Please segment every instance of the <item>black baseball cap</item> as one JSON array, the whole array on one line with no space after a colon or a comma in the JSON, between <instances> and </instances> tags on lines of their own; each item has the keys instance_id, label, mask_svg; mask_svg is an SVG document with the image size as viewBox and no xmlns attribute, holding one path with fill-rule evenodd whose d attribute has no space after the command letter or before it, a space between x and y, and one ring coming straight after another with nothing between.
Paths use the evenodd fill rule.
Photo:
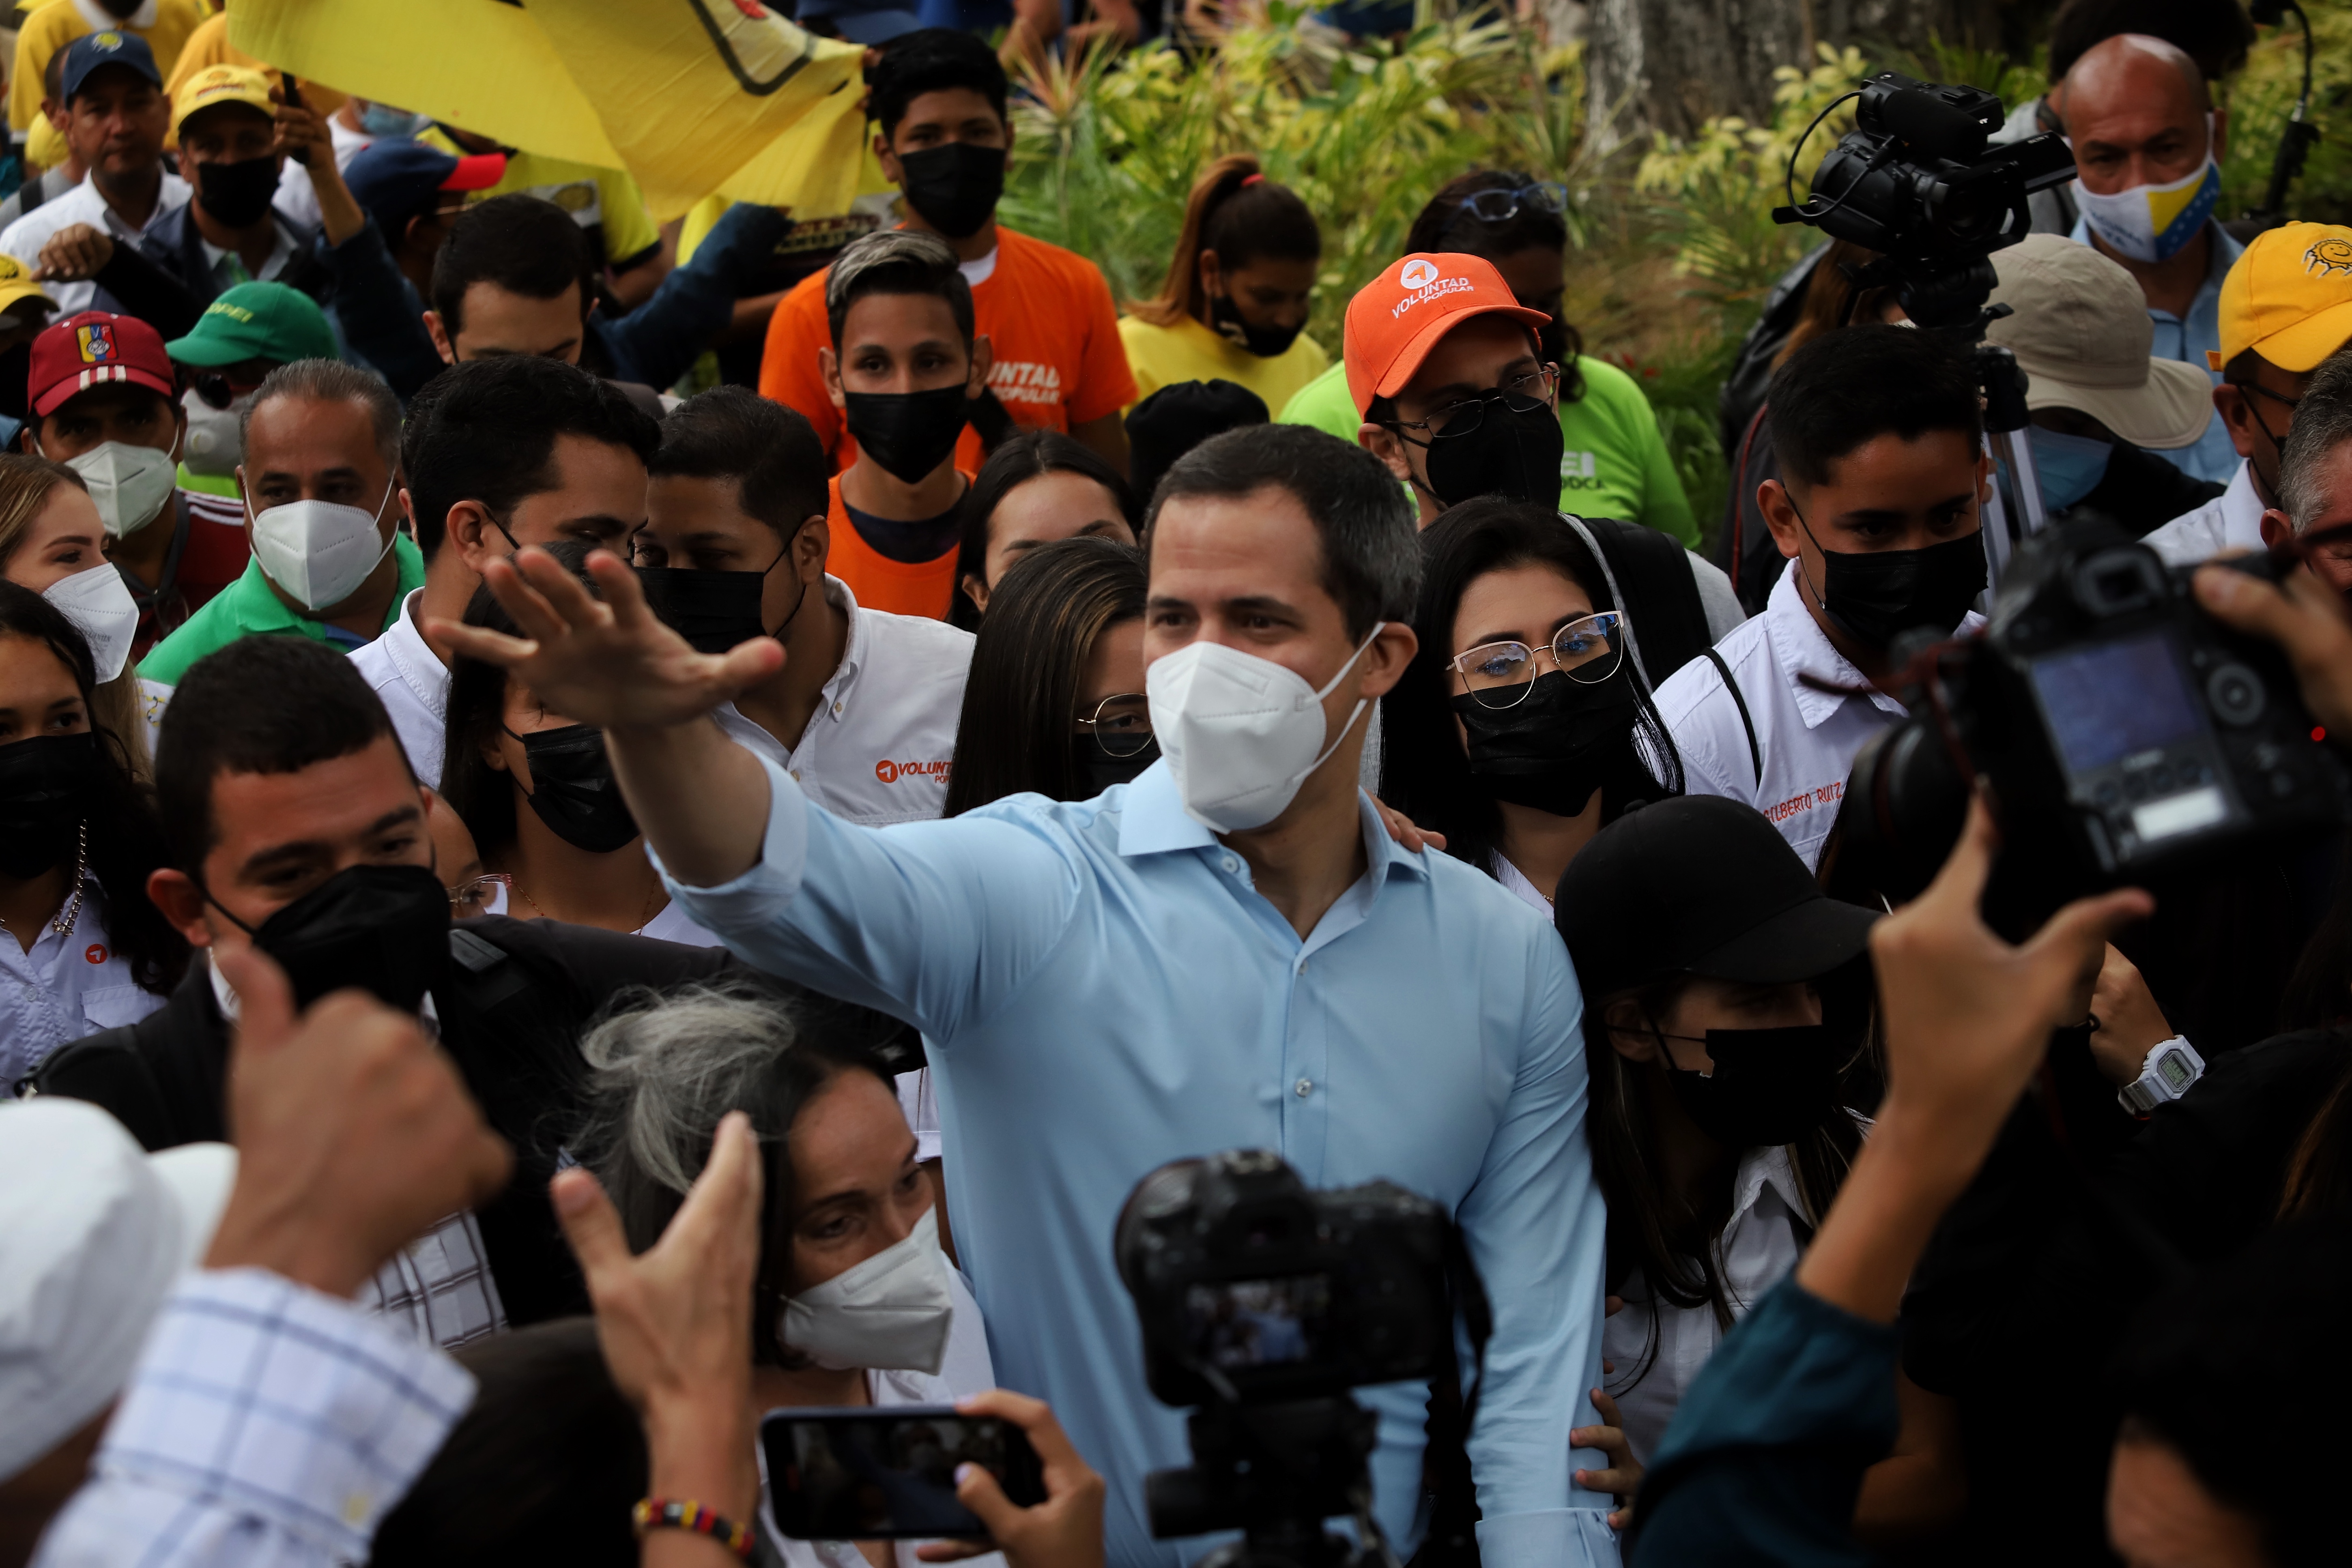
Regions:
<instances>
[{"instance_id":1,"label":"black baseball cap","mask_svg":"<svg viewBox=\"0 0 2352 1568\"><path fill-rule=\"evenodd\" d=\"M1124 422L1129 442L1131 484L1139 503L1147 506L1157 482L1177 460L1205 441L1232 428L1270 423L1268 406L1256 393L1234 382L1218 379L1168 383L1136 403Z\"/></svg>"},{"instance_id":2,"label":"black baseball cap","mask_svg":"<svg viewBox=\"0 0 2352 1568\"><path fill-rule=\"evenodd\" d=\"M105 66L119 65L131 70L160 89L163 82L149 44L137 35L110 28L79 37L67 45L60 72L60 100L69 104L90 74Z\"/></svg>"},{"instance_id":3,"label":"black baseball cap","mask_svg":"<svg viewBox=\"0 0 2352 1568\"><path fill-rule=\"evenodd\" d=\"M1601 831L1571 862L1557 890L1554 921L1576 967L1586 1004L1653 982L1689 975L1759 985L1818 979L1860 955L1879 912L1832 899L1822 893L1801 859L1761 812L1727 798L1692 796L1643 805Z\"/></svg>"}]
</instances>

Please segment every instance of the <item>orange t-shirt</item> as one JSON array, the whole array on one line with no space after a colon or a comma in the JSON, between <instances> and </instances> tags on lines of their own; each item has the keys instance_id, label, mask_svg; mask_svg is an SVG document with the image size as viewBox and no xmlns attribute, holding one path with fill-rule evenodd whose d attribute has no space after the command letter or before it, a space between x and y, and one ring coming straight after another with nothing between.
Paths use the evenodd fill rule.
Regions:
<instances>
[{"instance_id":1,"label":"orange t-shirt","mask_svg":"<svg viewBox=\"0 0 2352 1568\"><path fill-rule=\"evenodd\" d=\"M826 571L848 586L859 607L946 621L951 606L961 543L952 544L944 554L926 562L901 562L882 554L866 542L848 515L842 497L839 475L829 480L828 528L830 539ZM968 490L973 474L959 466Z\"/></svg>"},{"instance_id":2,"label":"orange t-shirt","mask_svg":"<svg viewBox=\"0 0 2352 1568\"><path fill-rule=\"evenodd\" d=\"M1017 424L1061 430L1110 415L1135 400L1135 390L1107 281L1094 264L1066 250L999 226L996 266L988 278L972 289L976 332L990 339L994 358L988 385ZM771 314L758 391L807 416L838 471L850 465L856 449L825 391L817 354L833 344L824 301L828 268L800 282ZM968 427L955 450L959 468L976 471L983 458L977 433Z\"/></svg>"}]
</instances>

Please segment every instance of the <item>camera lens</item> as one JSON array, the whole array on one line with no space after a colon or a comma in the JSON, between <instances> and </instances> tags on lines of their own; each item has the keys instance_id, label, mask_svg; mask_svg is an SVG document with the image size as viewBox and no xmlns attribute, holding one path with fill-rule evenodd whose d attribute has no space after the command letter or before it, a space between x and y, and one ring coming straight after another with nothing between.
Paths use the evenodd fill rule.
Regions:
<instances>
[{"instance_id":1,"label":"camera lens","mask_svg":"<svg viewBox=\"0 0 2352 1568\"><path fill-rule=\"evenodd\" d=\"M2262 716L2265 707L2265 692L2258 676L2247 667L2232 663L2219 667L2207 678L2206 695L2216 716L2225 723L2241 727L2252 725Z\"/></svg>"}]
</instances>

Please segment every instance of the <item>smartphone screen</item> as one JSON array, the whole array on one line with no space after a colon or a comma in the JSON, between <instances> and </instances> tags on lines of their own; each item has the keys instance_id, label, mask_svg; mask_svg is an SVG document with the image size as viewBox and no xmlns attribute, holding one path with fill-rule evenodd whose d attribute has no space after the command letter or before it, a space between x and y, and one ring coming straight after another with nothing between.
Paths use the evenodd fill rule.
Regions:
<instances>
[{"instance_id":1,"label":"smartphone screen","mask_svg":"<svg viewBox=\"0 0 2352 1568\"><path fill-rule=\"evenodd\" d=\"M965 1416L949 1406L875 1410L777 1410L765 1416L761 1428L772 1521L779 1534L792 1539L845 1540L954 1537L986 1538L986 1529L956 1499L955 1469L963 1463L975 1463L992 1472L1012 1501L1026 1507L1045 1500L1041 1465L1024 1433L999 1418Z\"/></svg>"}]
</instances>

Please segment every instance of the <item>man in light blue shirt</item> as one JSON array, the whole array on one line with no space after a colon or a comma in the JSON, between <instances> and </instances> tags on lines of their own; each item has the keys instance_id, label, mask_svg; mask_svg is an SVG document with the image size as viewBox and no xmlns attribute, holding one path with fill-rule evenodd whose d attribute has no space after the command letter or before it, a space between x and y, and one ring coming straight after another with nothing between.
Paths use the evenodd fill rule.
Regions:
<instances>
[{"instance_id":1,"label":"man in light blue shirt","mask_svg":"<svg viewBox=\"0 0 2352 1568\"><path fill-rule=\"evenodd\" d=\"M2082 210L2070 235L2117 261L2141 283L2154 326L2151 356L2193 364L2221 382L2205 354L2220 347L2220 295L2222 280L2243 248L2212 220L2226 122L2194 60L2176 47L2151 37L2126 34L2106 39L2084 53L2053 93L2077 162L2076 200ZM2225 423L2215 414L2196 444L2156 453L2199 479L2227 484L2237 471L2239 457Z\"/></svg>"},{"instance_id":2,"label":"man in light blue shirt","mask_svg":"<svg viewBox=\"0 0 2352 1568\"><path fill-rule=\"evenodd\" d=\"M440 627L461 650L509 664L551 706L602 726L624 790L684 906L753 964L913 1021L925 1034L941 1113L955 1233L1007 1385L1049 1398L1082 1452L1110 1479L1106 1530L1114 1564L1173 1564L1179 1552L1151 1541L1141 1496L1146 1471L1188 1462L1182 1418L1146 1392L1135 1313L1109 1255L1114 1220L1137 1180L1168 1160L1246 1145L1276 1149L1316 1187L1387 1178L1444 1205L1461 1224L1496 1312L1471 1454L1490 1567L1616 1563L1602 1495L1574 1490L1571 1472L1606 1460L1570 1448L1570 1428L1596 1424L1605 1213L1589 1167L1579 988L1559 941L1538 915L1465 862L1398 847L1356 782L1366 711L1411 662L1419 558L1411 514L1384 469L1360 450L1306 426L1257 426L1215 438L1170 471L1156 512L1144 653L1162 762L1091 802L1017 796L947 821L856 829L811 806L785 773L735 746L704 716L778 663L772 642L703 657L652 619L619 562L595 558L601 603L533 551L487 578L535 642ZM1373 1467L1379 1517L1402 1541L1418 1501L1426 1388L1400 1385L1361 1394L1381 1418Z\"/></svg>"}]
</instances>

